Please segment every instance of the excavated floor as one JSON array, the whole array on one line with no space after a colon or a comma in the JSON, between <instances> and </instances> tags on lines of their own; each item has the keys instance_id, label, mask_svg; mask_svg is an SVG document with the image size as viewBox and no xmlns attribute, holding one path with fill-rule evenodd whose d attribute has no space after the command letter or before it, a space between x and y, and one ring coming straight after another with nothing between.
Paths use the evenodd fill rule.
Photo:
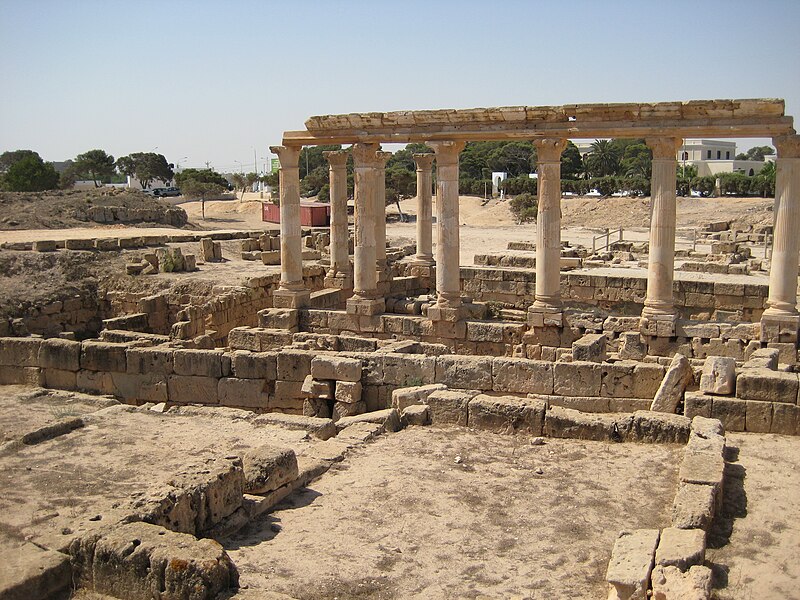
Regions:
<instances>
[{"instance_id":1,"label":"excavated floor","mask_svg":"<svg viewBox=\"0 0 800 600\"><path fill-rule=\"evenodd\" d=\"M232 537L221 541L240 570L241 598L258 598L260 593L279 592L298 599L357 598L598 598L606 596L605 571L619 529L668 527L682 447L673 445L618 444L549 438L543 446L532 446L527 436L503 436L461 428L411 428L383 437L348 456L346 461Z\"/></svg>"}]
</instances>

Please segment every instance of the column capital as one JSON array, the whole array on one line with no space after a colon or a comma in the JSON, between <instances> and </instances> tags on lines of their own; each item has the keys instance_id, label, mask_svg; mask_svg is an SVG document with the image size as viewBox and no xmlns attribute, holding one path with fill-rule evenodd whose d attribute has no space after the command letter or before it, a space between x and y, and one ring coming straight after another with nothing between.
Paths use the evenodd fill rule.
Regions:
<instances>
[{"instance_id":1,"label":"column capital","mask_svg":"<svg viewBox=\"0 0 800 600\"><path fill-rule=\"evenodd\" d=\"M355 163L360 166L372 166L377 160L376 154L378 151L380 146L376 143L357 143L352 145L352 150Z\"/></svg>"},{"instance_id":2,"label":"column capital","mask_svg":"<svg viewBox=\"0 0 800 600\"><path fill-rule=\"evenodd\" d=\"M459 155L467 143L463 141L435 141L433 142L426 142L426 144L433 149L439 166L443 166L449 164L458 164Z\"/></svg>"},{"instance_id":3,"label":"column capital","mask_svg":"<svg viewBox=\"0 0 800 600\"><path fill-rule=\"evenodd\" d=\"M270 151L278 156L281 168L297 168L299 164L299 159L302 146L270 146Z\"/></svg>"},{"instance_id":4,"label":"column capital","mask_svg":"<svg viewBox=\"0 0 800 600\"><path fill-rule=\"evenodd\" d=\"M377 168L385 168L387 162L393 154L391 152L381 151L376 151L376 163Z\"/></svg>"},{"instance_id":5,"label":"column capital","mask_svg":"<svg viewBox=\"0 0 800 600\"><path fill-rule=\"evenodd\" d=\"M791 135L785 135L772 138L773 144L776 148L778 159L785 158L800 158L800 135L796 134Z\"/></svg>"},{"instance_id":6,"label":"column capital","mask_svg":"<svg viewBox=\"0 0 800 600\"><path fill-rule=\"evenodd\" d=\"M646 138L646 144L652 151L654 160L664 159L672 160L676 160L676 154L683 143L683 138L661 137Z\"/></svg>"},{"instance_id":7,"label":"column capital","mask_svg":"<svg viewBox=\"0 0 800 600\"><path fill-rule=\"evenodd\" d=\"M349 154L347 150L337 150L333 151L323 151L322 153L323 157L327 160L331 168L341 168L346 167L347 160L348 154Z\"/></svg>"},{"instance_id":8,"label":"column capital","mask_svg":"<svg viewBox=\"0 0 800 600\"><path fill-rule=\"evenodd\" d=\"M435 157L435 153L413 153L412 157L415 163L417 170L429 170L432 168L432 164Z\"/></svg>"},{"instance_id":9,"label":"column capital","mask_svg":"<svg viewBox=\"0 0 800 600\"><path fill-rule=\"evenodd\" d=\"M562 138L537 138L532 141L537 151L537 163L560 163L561 154L566 146L567 140Z\"/></svg>"}]
</instances>

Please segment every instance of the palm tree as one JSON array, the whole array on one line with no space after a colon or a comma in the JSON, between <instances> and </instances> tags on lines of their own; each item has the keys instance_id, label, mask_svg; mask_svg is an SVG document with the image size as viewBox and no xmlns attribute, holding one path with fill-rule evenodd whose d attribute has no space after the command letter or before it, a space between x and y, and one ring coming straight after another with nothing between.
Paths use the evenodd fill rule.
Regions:
<instances>
[{"instance_id":1,"label":"palm tree","mask_svg":"<svg viewBox=\"0 0 800 600\"><path fill-rule=\"evenodd\" d=\"M614 144L612 140L596 140L591 146L592 150L587 157L587 166L594 176L599 176L616 175L619 169L621 156L618 147Z\"/></svg>"}]
</instances>

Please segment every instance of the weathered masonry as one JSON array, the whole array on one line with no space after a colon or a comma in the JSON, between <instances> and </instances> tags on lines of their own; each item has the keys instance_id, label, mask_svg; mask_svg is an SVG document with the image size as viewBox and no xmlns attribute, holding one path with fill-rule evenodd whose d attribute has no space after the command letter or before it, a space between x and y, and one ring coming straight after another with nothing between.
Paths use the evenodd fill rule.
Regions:
<instances>
[{"instance_id":1,"label":"weathered masonry","mask_svg":"<svg viewBox=\"0 0 800 600\"><path fill-rule=\"evenodd\" d=\"M673 296L676 210L676 151L684 138L770 137L778 151L775 207L774 252L771 265L768 305L761 318L761 341L796 343L800 319L796 298L800 238L793 233L800 227L800 140L793 127L793 119L785 115L783 99L746 99L650 103L593 104L532 107L523 106L480 109L407 111L319 116L308 118L305 131L285 131L282 146L272 148L281 161L282 276L280 289L275 296L275 307L300 308L307 305L308 293L301 284L298 157L302 145L352 144L355 167L355 247L353 267L346 258L346 237L340 233L345 193L343 158L339 153L329 153L333 210L341 219L333 218L331 280L353 292L347 303L347 311L366 320L384 312L388 273L385 260L384 175L387 154L379 151L381 143L426 142L434 151L437 164L436 203L437 244L435 261L431 251L431 158L417 155L420 214L417 230L416 276L435 277L437 301L426 313L433 322L456 323L466 318L459 278L458 158L466 142L481 140L532 140L537 149L539 186L535 301L527 312L530 330L563 326L563 310L559 287L559 254L561 246L560 154L569 138L643 137L653 152L650 246L647 287L640 323L643 334L662 337L676 336L677 312Z\"/></svg>"}]
</instances>

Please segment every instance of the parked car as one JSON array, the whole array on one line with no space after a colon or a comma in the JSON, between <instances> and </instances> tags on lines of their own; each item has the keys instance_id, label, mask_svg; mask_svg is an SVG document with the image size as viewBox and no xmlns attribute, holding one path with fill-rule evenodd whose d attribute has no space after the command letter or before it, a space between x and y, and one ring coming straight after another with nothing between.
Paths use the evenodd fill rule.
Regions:
<instances>
[{"instance_id":1,"label":"parked car","mask_svg":"<svg viewBox=\"0 0 800 600\"><path fill-rule=\"evenodd\" d=\"M179 188L175 187L168 187L164 188L158 188L155 192L155 196L165 197L169 197L180 196L181 192Z\"/></svg>"}]
</instances>

